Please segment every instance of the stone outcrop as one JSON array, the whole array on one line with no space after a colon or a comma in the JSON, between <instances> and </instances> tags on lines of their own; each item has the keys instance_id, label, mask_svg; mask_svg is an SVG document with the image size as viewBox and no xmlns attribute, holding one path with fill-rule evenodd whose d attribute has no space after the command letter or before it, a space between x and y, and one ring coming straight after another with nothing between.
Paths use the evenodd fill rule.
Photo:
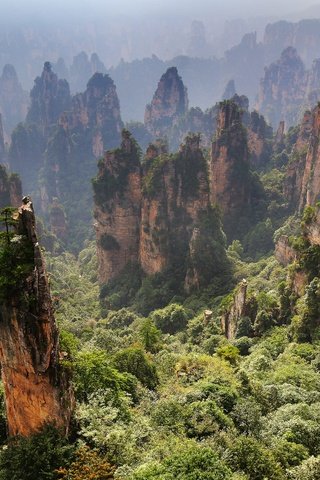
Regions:
<instances>
[{"instance_id":1,"label":"stone outcrop","mask_svg":"<svg viewBox=\"0 0 320 480\"><path fill-rule=\"evenodd\" d=\"M97 249L99 265L99 274L100 282L104 283L118 275L129 262L136 262L139 256L139 238L141 203L141 171L138 148L135 142L127 131L123 131L121 148L114 151L107 152L99 165L99 172L93 184L94 190L95 209L94 213L97 242Z\"/></svg>"},{"instance_id":2,"label":"stone outcrop","mask_svg":"<svg viewBox=\"0 0 320 480\"><path fill-rule=\"evenodd\" d=\"M208 283L215 275L227 270L228 266L224 246L224 238L217 212L211 205L206 161L200 146L200 135L189 135L177 154L168 154L165 143L156 142L148 147L145 157L141 165L136 145L128 132L124 131L121 148L106 153L99 167L99 172L93 183L95 198L95 212L100 283L105 283L118 276L128 263L136 263L148 276L170 269L179 268L181 274L185 276L185 288L189 291Z\"/></svg>"},{"instance_id":3,"label":"stone outcrop","mask_svg":"<svg viewBox=\"0 0 320 480\"><path fill-rule=\"evenodd\" d=\"M2 74L0 77L0 111L3 117L3 125L6 136L8 139L12 130L19 122L23 121L27 113L28 105L29 104L27 92L24 91L20 83L16 72L13 66L9 64L4 66Z\"/></svg>"},{"instance_id":4,"label":"stone outcrop","mask_svg":"<svg viewBox=\"0 0 320 480\"><path fill-rule=\"evenodd\" d=\"M179 75L176 67L170 67L161 78L156 91L153 97L151 104L147 105L144 119L145 125L148 130L155 138L165 136L173 125L175 125L178 121L188 110L188 101L187 90L183 83L181 78Z\"/></svg>"},{"instance_id":5,"label":"stone outcrop","mask_svg":"<svg viewBox=\"0 0 320 480\"><path fill-rule=\"evenodd\" d=\"M81 131L86 135L90 132L90 140L92 144L92 152L97 159L103 155L105 149L112 148L119 144L121 131L123 127L120 112L120 107L115 85L112 79L107 75L100 73L95 73L90 79L84 93L76 94L72 99L70 111L61 116L59 123L66 131Z\"/></svg>"},{"instance_id":6,"label":"stone outcrop","mask_svg":"<svg viewBox=\"0 0 320 480\"><path fill-rule=\"evenodd\" d=\"M37 431L47 423L52 423L66 433L68 429L73 405L73 395L67 374L59 362L59 341L45 268L44 261L35 231L35 219L32 204L28 197L24 197L22 205L15 216L16 226L12 237L8 236L8 243L6 247L13 259L7 269L5 262L8 256L2 260L3 267L1 273L4 280L1 285L0 324L0 355L2 379L4 384L6 409L9 434L27 436Z\"/></svg>"},{"instance_id":7,"label":"stone outcrop","mask_svg":"<svg viewBox=\"0 0 320 480\"><path fill-rule=\"evenodd\" d=\"M58 79L57 75L52 70L50 62L45 62L42 74L35 79L35 84L30 93L31 103L26 119L26 122L30 124L35 123L42 130L45 135L49 134L49 130L57 121L62 113L70 108L71 103L71 99L69 86L67 80Z\"/></svg>"},{"instance_id":8,"label":"stone outcrop","mask_svg":"<svg viewBox=\"0 0 320 480\"><path fill-rule=\"evenodd\" d=\"M5 147L4 134L3 130L2 117L0 113L0 163L4 163L5 159Z\"/></svg>"},{"instance_id":9,"label":"stone outcrop","mask_svg":"<svg viewBox=\"0 0 320 480\"><path fill-rule=\"evenodd\" d=\"M296 252L290 244L288 236L284 235L281 235L277 241L275 247L275 256L279 263L285 266L289 265L290 264L295 260L296 256Z\"/></svg>"},{"instance_id":10,"label":"stone outcrop","mask_svg":"<svg viewBox=\"0 0 320 480\"><path fill-rule=\"evenodd\" d=\"M139 255L142 268L147 274L153 274L164 270L170 263L180 255L185 259L187 254L189 242L200 213L208 209L209 205L209 188L205 162L199 143L199 136L195 135L186 138L186 142L181 147L179 152L173 158L167 155L151 157L143 166L143 193L141 215L140 248Z\"/></svg>"},{"instance_id":11,"label":"stone outcrop","mask_svg":"<svg viewBox=\"0 0 320 480\"><path fill-rule=\"evenodd\" d=\"M306 89L307 75L303 63L296 50L292 47L288 47L282 53L280 59L276 62L265 68L264 78L261 80L258 101L256 107L258 111L262 113L271 124L276 128L280 121L283 119L288 127L297 124L299 120L300 109L304 102L306 95Z\"/></svg>"},{"instance_id":12,"label":"stone outcrop","mask_svg":"<svg viewBox=\"0 0 320 480\"><path fill-rule=\"evenodd\" d=\"M319 143L320 139L320 106L317 106L312 113L312 128L311 126L311 122L308 122L308 129L306 133L310 132L306 155L304 161L304 156L302 157L303 163L301 161L301 169L303 166L303 174L301 182L299 205L299 209L301 212L306 205L314 205L319 198L320 192L320 147Z\"/></svg>"},{"instance_id":13,"label":"stone outcrop","mask_svg":"<svg viewBox=\"0 0 320 480\"><path fill-rule=\"evenodd\" d=\"M224 228L228 236L232 238L239 233L239 227L241 227L241 217L248 217L254 203L254 191L252 178L249 169L249 152L247 138L247 132L241 121L241 111L235 102L231 101L223 101L220 105L217 123L217 128L215 139L212 144L211 155L209 162L210 188L211 202L218 205L222 213Z\"/></svg>"},{"instance_id":14,"label":"stone outcrop","mask_svg":"<svg viewBox=\"0 0 320 480\"><path fill-rule=\"evenodd\" d=\"M249 121L247 126L248 134L248 140L249 162L251 166L258 170L266 166L271 158L272 150L272 145L271 143L273 132L272 128L268 125L263 116L258 114L258 112L254 111L250 113Z\"/></svg>"},{"instance_id":15,"label":"stone outcrop","mask_svg":"<svg viewBox=\"0 0 320 480\"><path fill-rule=\"evenodd\" d=\"M309 147L309 143L311 139L313 128L313 113L310 111L306 111L301 122L297 139L293 147L293 150L291 156L291 161L288 163L284 185L284 195L292 211L299 207L299 203L302 208L306 200L301 200L305 198L307 186L306 181L307 181L306 164L306 158Z\"/></svg>"},{"instance_id":16,"label":"stone outcrop","mask_svg":"<svg viewBox=\"0 0 320 480\"><path fill-rule=\"evenodd\" d=\"M22 193L22 188L20 179L17 174L9 174L5 167L2 165L0 165L0 208L4 208L9 206L16 207L20 205Z\"/></svg>"},{"instance_id":17,"label":"stone outcrop","mask_svg":"<svg viewBox=\"0 0 320 480\"><path fill-rule=\"evenodd\" d=\"M236 335L238 324L241 318L251 315L251 303L247 301L247 289L248 285L246 280L244 278L236 288L234 292L230 303L226 307L221 317L221 324L222 330L228 339L234 339Z\"/></svg>"}]
</instances>

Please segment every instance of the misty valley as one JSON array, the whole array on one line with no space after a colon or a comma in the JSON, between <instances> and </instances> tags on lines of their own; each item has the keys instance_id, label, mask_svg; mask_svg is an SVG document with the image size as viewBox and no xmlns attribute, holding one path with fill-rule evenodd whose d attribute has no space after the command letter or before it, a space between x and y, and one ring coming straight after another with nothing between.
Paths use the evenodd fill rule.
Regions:
<instances>
[{"instance_id":1,"label":"misty valley","mask_svg":"<svg viewBox=\"0 0 320 480\"><path fill-rule=\"evenodd\" d=\"M242 18L200 0L197 13L187 3L180 13L164 3L149 11L142 1L124 13L94 0L91 14L84 8L69 18L60 5L46 13L30 4L30 20L10 17L10 4L5 5L0 41L0 480L320 480L320 6L283 5L273 17L268 9L248 11L252 0L244 0Z\"/></svg>"}]
</instances>

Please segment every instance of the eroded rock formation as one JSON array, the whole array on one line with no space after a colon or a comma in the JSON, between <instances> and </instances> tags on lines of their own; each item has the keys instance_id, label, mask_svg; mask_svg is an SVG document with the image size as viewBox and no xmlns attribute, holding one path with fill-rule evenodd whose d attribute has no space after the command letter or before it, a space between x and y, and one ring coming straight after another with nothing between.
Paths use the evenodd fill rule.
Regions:
<instances>
[{"instance_id":1,"label":"eroded rock formation","mask_svg":"<svg viewBox=\"0 0 320 480\"><path fill-rule=\"evenodd\" d=\"M166 135L171 127L188 111L188 101L187 90L183 83L181 78L179 75L176 67L170 67L159 81L157 89L153 97L151 104L147 105L145 112L145 125L149 132L155 137L162 137Z\"/></svg>"},{"instance_id":2,"label":"eroded rock formation","mask_svg":"<svg viewBox=\"0 0 320 480\"><path fill-rule=\"evenodd\" d=\"M296 50L292 47L288 47L283 51L279 60L265 69L264 77L261 81L258 101L257 106L257 110L262 113L271 124L275 127L278 125L280 120L285 120L287 127L298 123L300 110L306 96L306 86L307 78L305 69L303 63Z\"/></svg>"},{"instance_id":3,"label":"eroded rock formation","mask_svg":"<svg viewBox=\"0 0 320 480\"><path fill-rule=\"evenodd\" d=\"M9 434L27 436L34 433L46 423L52 423L66 433L68 429L73 405L73 396L68 376L59 362L59 342L44 261L35 231L35 218L31 201L25 196L23 203L14 217L16 221L15 231L2 240L1 300L0 305L0 356L2 379L4 384L6 408Z\"/></svg>"},{"instance_id":4,"label":"eroded rock formation","mask_svg":"<svg viewBox=\"0 0 320 480\"><path fill-rule=\"evenodd\" d=\"M0 77L0 110L3 116L4 130L7 138L8 138L12 130L19 122L23 121L27 113L28 105L28 94L23 89L20 83L16 72L13 66L9 64L4 66L2 74Z\"/></svg>"},{"instance_id":5,"label":"eroded rock formation","mask_svg":"<svg viewBox=\"0 0 320 480\"><path fill-rule=\"evenodd\" d=\"M94 181L96 226L100 281L104 283L117 276L129 262L137 263L146 274L151 275L169 269L179 268L185 278L185 288L189 290L200 287L224 269L228 269L224 246L224 239L217 211L211 206L206 161L200 146L200 135L189 135L177 154L168 154L165 145L160 142L150 145L141 166L135 142L125 130L121 148L107 153L100 164L98 175Z\"/></svg>"},{"instance_id":6,"label":"eroded rock formation","mask_svg":"<svg viewBox=\"0 0 320 480\"><path fill-rule=\"evenodd\" d=\"M225 335L228 339L234 339L236 335L238 324L240 319L250 314L250 305L247 301L247 289L248 285L246 280L244 278L236 288L229 305L227 305L225 310L221 317L221 326L223 331Z\"/></svg>"},{"instance_id":7,"label":"eroded rock formation","mask_svg":"<svg viewBox=\"0 0 320 480\"><path fill-rule=\"evenodd\" d=\"M100 282L104 283L118 275L129 262L136 262L139 255L139 236L141 205L141 171L138 148L128 131L123 131L121 149L107 152L99 165L99 172L93 184L94 188L95 210L94 214L96 222L95 224L98 248L99 274Z\"/></svg>"},{"instance_id":8,"label":"eroded rock formation","mask_svg":"<svg viewBox=\"0 0 320 480\"><path fill-rule=\"evenodd\" d=\"M9 174L6 168L2 165L0 165L0 208L4 208L10 206L17 207L20 205L22 193L22 188L20 179L17 174Z\"/></svg>"},{"instance_id":9,"label":"eroded rock formation","mask_svg":"<svg viewBox=\"0 0 320 480\"><path fill-rule=\"evenodd\" d=\"M255 187L254 180L250 173L249 166L249 151L247 139L247 132L241 121L241 112L237 104L232 101L225 101L220 103L220 109L218 115L216 136L212 144L211 155L209 163L210 187L211 202L218 205L221 210L225 231L231 239L241 231L241 219L245 217L248 218L249 214L252 209L253 205L257 204L259 193ZM256 195L256 201L253 199Z\"/></svg>"},{"instance_id":10,"label":"eroded rock formation","mask_svg":"<svg viewBox=\"0 0 320 480\"><path fill-rule=\"evenodd\" d=\"M66 80L58 79L57 75L52 70L50 62L45 62L42 74L35 79L35 84L30 94L31 104L26 119L27 124L34 123L40 127L44 134L48 134L49 130L48 129L56 123L61 113L70 108L71 100L70 91L68 83Z\"/></svg>"}]
</instances>

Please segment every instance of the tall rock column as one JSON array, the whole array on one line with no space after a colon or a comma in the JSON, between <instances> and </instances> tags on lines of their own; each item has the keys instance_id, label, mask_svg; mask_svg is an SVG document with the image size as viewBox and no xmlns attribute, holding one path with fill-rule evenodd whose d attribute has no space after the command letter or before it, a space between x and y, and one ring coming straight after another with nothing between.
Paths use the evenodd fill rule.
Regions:
<instances>
[{"instance_id":1,"label":"tall rock column","mask_svg":"<svg viewBox=\"0 0 320 480\"><path fill-rule=\"evenodd\" d=\"M239 107L232 101L225 101L220 103L217 121L217 130L215 139L212 144L211 155L209 163L211 202L218 205L222 213L224 229L228 236L232 238L241 230L242 226L241 222L248 218L248 208L251 209L252 205L253 183L249 168L249 154L246 130L241 121L241 113Z\"/></svg>"},{"instance_id":2,"label":"tall rock column","mask_svg":"<svg viewBox=\"0 0 320 480\"><path fill-rule=\"evenodd\" d=\"M59 363L59 341L45 268L44 261L35 231L35 218L31 201L28 197L24 197L22 205L14 216L16 224L14 233L3 234L0 256L2 281L0 292L0 358L2 375L5 391L5 399L9 434L27 436L39 430L44 424L51 423L67 434L73 405L73 395L68 376Z\"/></svg>"},{"instance_id":3,"label":"tall rock column","mask_svg":"<svg viewBox=\"0 0 320 480\"><path fill-rule=\"evenodd\" d=\"M95 206L94 211L97 242L97 252L99 264L99 278L101 283L105 283L119 274L124 267L130 262L137 262L139 249L140 210L141 204L141 172L138 146L128 131L123 130L121 148L106 153L103 159L99 164L99 172L93 182Z\"/></svg>"}]
</instances>

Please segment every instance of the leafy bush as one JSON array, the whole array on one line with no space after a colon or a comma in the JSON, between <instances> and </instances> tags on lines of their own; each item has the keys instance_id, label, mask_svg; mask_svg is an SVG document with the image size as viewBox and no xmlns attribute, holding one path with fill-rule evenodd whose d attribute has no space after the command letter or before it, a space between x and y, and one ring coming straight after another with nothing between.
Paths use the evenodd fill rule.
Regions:
<instances>
[{"instance_id":1,"label":"leafy bush","mask_svg":"<svg viewBox=\"0 0 320 480\"><path fill-rule=\"evenodd\" d=\"M12 439L8 444L6 448L1 451L0 460L0 476L1 480L52 480L58 479L57 468L65 466L69 464L73 455L73 446L69 445L65 437L61 436L59 432L52 426L47 426L40 432L28 437Z\"/></svg>"},{"instance_id":2,"label":"leafy bush","mask_svg":"<svg viewBox=\"0 0 320 480\"><path fill-rule=\"evenodd\" d=\"M159 381L155 365L150 361L142 349L138 347L132 347L120 351L116 353L113 359L115 365L119 371L129 373L135 376L142 384L151 389L155 389L159 382Z\"/></svg>"},{"instance_id":3,"label":"leafy bush","mask_svg":"<svg viewBox=\"0 0 320 480\"><path fill-rule=\"evenodd\" d=\"M130 480L174 480L178 479L189 480L231 480L231 471L219 459L216 453L209 448L205 448L197 446L191 446L188 448L180 451L172 455L161 463L155 463L140 467Z\"/></svg>"},{"instance_id":4,"label":"leafy bush","mask_svg":"<svg viewBox=\"0 0 320 480\"><path fill-rule=\"evenodd\" d=\"M136 387L136 379L134 376L127 373L121 373L114 368L104 351L94 350L92 351L84 351L79 353L75 362L75 373L74 377L76 394L78 399L83 401L87 401L90 395L95 392L102 389L111 389L116 397L122 392L126 392L130 394L134 400L137 398Z\"/></svg>"},{"instance_id":5,"label":"leafy bush","mask_svg":"<svg viewBox=\"0 0 320 480\"><path fill-rule=\"evenodd\" d=\"M176 304L171 304L166 307L162 309L156 310L151 314L151 318L154 322L157 327L164 333L168 333L173 334L186 328L188 319L188 314L186 310L180 305Z\"/></svg>"}]
</instances>

